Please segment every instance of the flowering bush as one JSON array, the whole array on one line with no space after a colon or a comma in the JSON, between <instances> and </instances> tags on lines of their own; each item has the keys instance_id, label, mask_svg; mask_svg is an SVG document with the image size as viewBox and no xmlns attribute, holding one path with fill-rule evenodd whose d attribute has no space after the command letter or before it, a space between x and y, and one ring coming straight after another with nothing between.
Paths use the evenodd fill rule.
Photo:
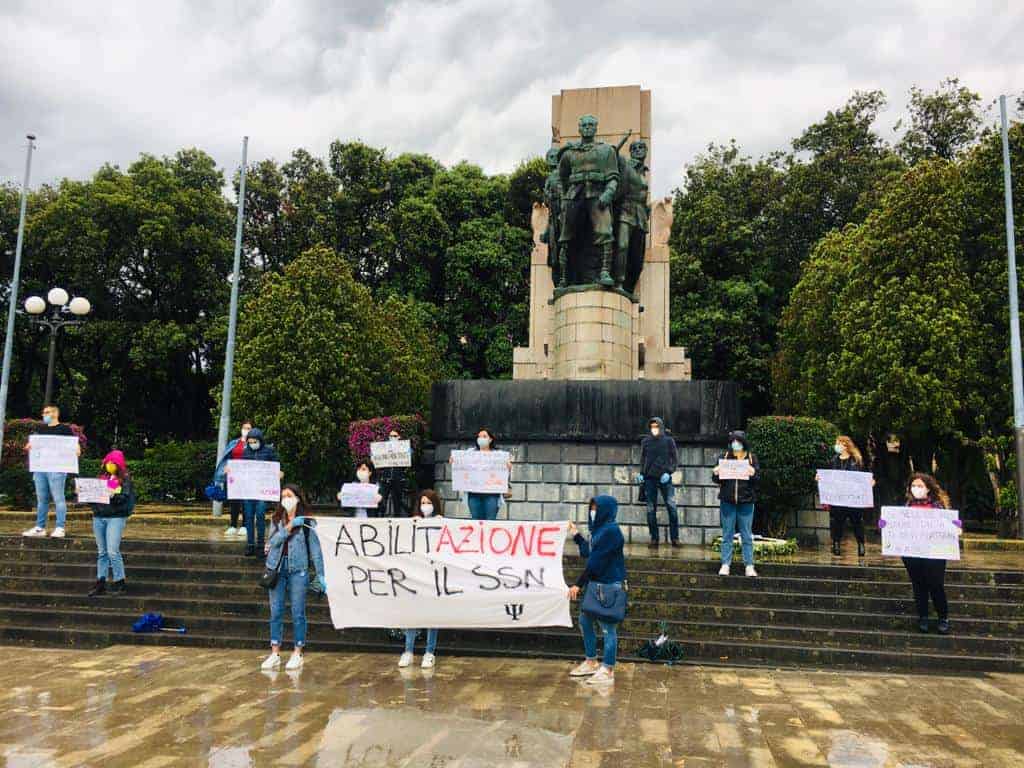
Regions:
<instances>
[{"instance_id":1,"label":"flowering bush","mask_svg":"<svg viewBox=\"0 0 1024 768\"><path fill-rule=\"evenodd\" d=\"M354 463L370 459L370 444L387 440L389 432L396 428L403 439L410 439L413 456L413 464L417 464L427 432L427 426L423 417L417 414L410 416L388 416L351 422L349 428L348 447Z\"/></svg>"}]
</instances>

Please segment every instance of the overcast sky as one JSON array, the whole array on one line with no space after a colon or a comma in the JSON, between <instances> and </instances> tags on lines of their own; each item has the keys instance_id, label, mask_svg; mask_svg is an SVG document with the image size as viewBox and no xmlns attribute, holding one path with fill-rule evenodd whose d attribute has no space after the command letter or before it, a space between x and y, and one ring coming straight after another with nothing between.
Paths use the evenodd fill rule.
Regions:
<instances>
[{"instance_id":1,"label":"overcast sky","mask_svg":"<svg viewBox=\"0 0 1024 768\"><path fill-rule=\"evenodd\" d=\"M561 0L454 0L450 2L363 0L140 2L64 2L3 0L0 17L0 181L21 181L25 132L38 134L32 181L89 176L106 160L125 166L141 153L169 154L186 145L204 148L227 170L238 166L241 135L250 134L250 160L287 158L296 146L323 155L332 139L359 139L392 151L426 152L446 163L467 159L492 172L505 171L548 147L550 95L566 88L639 83L653 92L654 192L667 193L680 182L683 166L709 143L735 139L753 156L784 147L808 124L844 102L855 89L883 88L891 102L879 125L889 137L913 83L931 91L943 77L956 76L990 102L1002 92L1024 92L1024 4L1021 0L932 2L900 0L821 1L649 0L645 2Z\"/></svg>"}]
</instances>

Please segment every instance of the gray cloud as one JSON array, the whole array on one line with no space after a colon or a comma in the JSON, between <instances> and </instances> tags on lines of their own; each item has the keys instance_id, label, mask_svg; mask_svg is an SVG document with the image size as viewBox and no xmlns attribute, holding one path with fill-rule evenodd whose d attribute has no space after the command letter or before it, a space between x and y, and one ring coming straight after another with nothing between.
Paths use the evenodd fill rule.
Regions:
<instances>
[{"instance_id":1,"label":"gray cloud","mask_svg":"<svg viewBox=\"0 0 1024 768\"><path fill-rule=\"evenodd\" d=\"M551 94L563 88L639 83L653 91L654 191L664 194L680 182L683 166L709 143L735 139L753 156L786 146L807 124L844 102L854 89L883 88L892 101L879 126L887 134L902 112L907 89L915 83L930 90L945 76L957 76L988 99L1024 89L1024 59L1013 54L1024 30L1024 11L1011 2L730 2L649 0L645 3L522 0L380 1L198 2L185 3L7 2L0 13L0 180L17 181L21 173L25 132L38 133L35 181L88 176L105 161L126 165L143 152L167 155L184 146L201 146L226 169L237 166L241 135L250 134L250 157L285 159L296 146L323 154L332 139L360 139L393 151L425 151L448 163L468 159L493 172L510 170L521 160L546 149Z\"/></svg>"}]
</instances>

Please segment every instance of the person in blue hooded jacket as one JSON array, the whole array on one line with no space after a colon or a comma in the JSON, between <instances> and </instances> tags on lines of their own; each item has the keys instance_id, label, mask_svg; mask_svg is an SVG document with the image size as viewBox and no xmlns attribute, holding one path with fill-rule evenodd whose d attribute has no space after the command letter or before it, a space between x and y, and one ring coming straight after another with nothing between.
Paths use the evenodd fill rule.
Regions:
<instances>
[{"instance_id":1,"label":"person in blue hooded jacket","mask_svg":"<svg viewBox=\"0 0 1024 768\"><path fill-rule=\"evenodd\" d=\"M618 504L614 496L600 495L590 501L589 521L590 538L589 542L579 533L574 523L570 522L569 530L579 548L580 556L586 558L584 570L569 591L570 599L575 600L590 581L622 588L626 579L626 574L623 551L624 537L616 521ZM581 610L580 625L584 642L585 660L569 673L574 677L588 677L587 684L599 685L613 683L617 651L617 625L597 619ZM594 623L599 623L604 635L604 643L602 663L597 662L597 641Z\"/></svg>"},{"instance_id":2,"label":"person in blue hooded jacket","mask_svg":"<svg viewBox=\"0 0 1024 768\"><path fill-rule=\"evenodd\" d=\"M266 522L265 518L266 502L258 500L244 500L243 509L247 540L246 556L256 556L258 550L262 554L264 547ZM246 448L243 453L240 460L279 462L280 458L275 447L265 441L264 435L261 429L253 427L246 436ZM229 474L226 468L224 474Z\"/></svg>"},{"instance_id":3,"label":"person in blue hooded jacket","mask_svg":"<svg viewBox=\"0 0 1024 768\"><path fill-rule=\"evenodd\" d=\"M283 638L285 605L286 599L290 602L294 636L294 651L286 666L287 671L301 670L306 642L307 621L305 608L307 593L313 584L320 593L326 592L323 557L314 519L307 517L309 506L300 488L290 483L282 488L280 502L272 517L270 538L267 549L266 570L278 570L277 582L270 591L270 618L271 652L260 668L266 671L276 669L281 663L280 650Z\"/></svg>"},{"instance_id":4,"label":"person in blue hooded jacket","mask_svg":"<svg viewBox=\"0 0 1024 768\"><path fill-rule=\"evenodd\" d=\"M226 494L226 478L225 469L229 460L238 460L243 457L246 446L246 439L253 426L251 421L243 420L240 427L240 436L228 442L223 453L220 457L215 469L212 484L220 487L222 492ZM229 508L230 516L230 524L223 534L227 537L245 535L243 502L238 500L224 501Z\"/></svg>"}]
</instances>

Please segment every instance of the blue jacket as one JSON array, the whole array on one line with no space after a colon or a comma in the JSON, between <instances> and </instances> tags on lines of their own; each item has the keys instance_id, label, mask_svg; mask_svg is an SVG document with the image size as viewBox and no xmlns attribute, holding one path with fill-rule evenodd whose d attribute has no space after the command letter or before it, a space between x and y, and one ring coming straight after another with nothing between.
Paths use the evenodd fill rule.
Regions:
<instances>
[{"instance_id":1,"label":"blue jacket","mask_svg":"<svg viewBox=\"0 0 1024 768\"><path fill-rule=\"evenodd\" d=\"M241 459L248 460L269 461L278 462L280 461L278 453L273 445L266 443L262 430L258 428L252 428L247 436L247 445ZM254 451L248 445L248 441L259 441L259 448Z\"/></svg>"},{"instance_id":2,"label":"blue jacket","mask_svg":"<svg viewBox=\"0 0 1024 768\"><path fill-rule=\"evenodd\" d=\"M627 579L623 553L624 537L616 521L618 503L615 498L607 495L602 495L594 498L597 511L590 514L589 527L591 535L589 542L579 533L573 538L579 548L581 557L587 558L585 568L575 584L582 588L591 580L601 583L623 582Z\"/></svg>"},{"instance_id":3,"label":"blue jacket","mask_svg":"<svg viewBox=\"0 0 1024 768\"><path fill-rule=\"evenodd\" d=\"M216 466L213 478L213 484L226 485L226 480L225 471L227 461L231 458L231 453L242 439L240 437L232 440L226 445L225 452L220 457Z\"/></svg>"},{"instance_id":4,"label":"blue jacket","mask_svg":"<svg viewBox=\"0 0 1024 768\"><path fill-rule=\"evenodd\" d=\"M281 559L285 541L288 540L287 567L289 571L304 571L309 569L309 560L312 560L315 573L309 575L310 581L324 580L324 570L321 546L316 531L316 521L310 518L303 518L302 525L293 529L291 536L286 533L284 524L271 523L266 562L266 568L272 570L277 569ZM309 543L309 551L306 545L307 538Z\"/></svg>"}]
</instances>

